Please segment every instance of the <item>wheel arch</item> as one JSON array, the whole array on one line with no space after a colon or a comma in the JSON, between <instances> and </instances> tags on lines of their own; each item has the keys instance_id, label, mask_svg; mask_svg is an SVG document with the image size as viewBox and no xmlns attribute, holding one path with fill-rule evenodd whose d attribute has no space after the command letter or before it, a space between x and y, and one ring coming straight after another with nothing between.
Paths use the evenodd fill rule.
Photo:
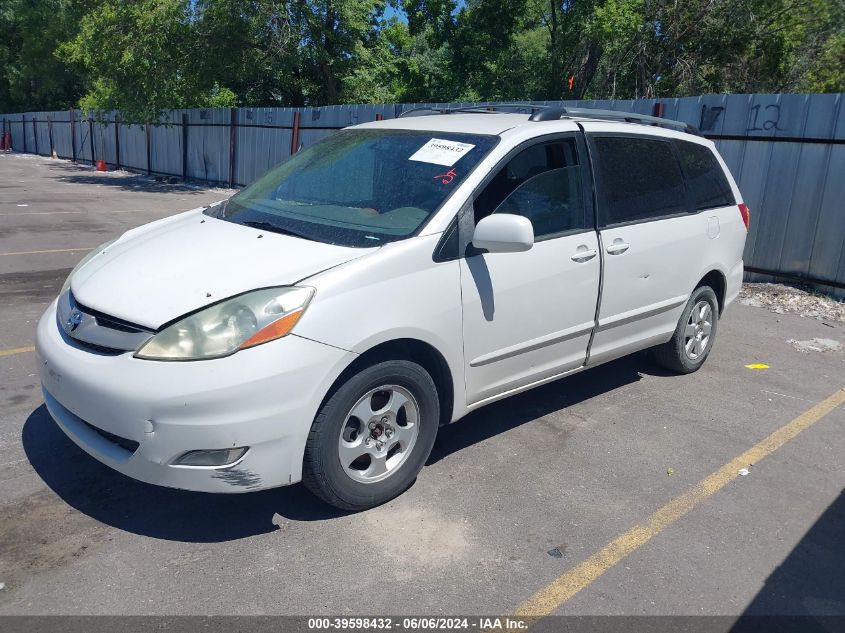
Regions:
<instances>
[{"instance_id":1,"label":"wheel arch","mask_svg":"<svg viewBox=\"0 0 845 633\"><path fill-rule=\"evenodd\" d=\"M452 371L442 353L429 343L413 338L398 338L379 343L359 354L341 373L332 384L324 398L323 403L346 381L364 368L385 360L408 360L418 363L431 375L436 387L440 404L440 426L447 424L452 420L455 396Z\"/></svg>"},{"instance_id":2,"label":"wheel arch","mask_svg":"<svg viewBox=\"0 0 845 633\"><path fill-rule=\"evenodd\" d=\"M706 286L711 287L716 295L717 299L720 317L725 307L727 286L727 279L724 273L717 269L712 269L700 279L695 288Z\"/></svg>"}]
</instances>

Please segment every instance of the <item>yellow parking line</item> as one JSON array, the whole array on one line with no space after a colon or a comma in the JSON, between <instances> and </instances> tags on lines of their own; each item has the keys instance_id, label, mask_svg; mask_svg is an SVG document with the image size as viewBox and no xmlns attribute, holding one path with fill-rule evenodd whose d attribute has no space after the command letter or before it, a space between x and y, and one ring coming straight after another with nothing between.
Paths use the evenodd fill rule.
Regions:
<instances>
[{"instance_id":1,"label":"yellow parking line","mask_svg":"<svg viewBox=\"0 0 845 633\"><path fill-rule=\"evenodd\" d=\"M88 251L93 250L93 247L83 247L81 248L57 249L14 252L0 253L0 256L28 255L35 254L47 254L51 253L74 252Z\"/></svg>"},{"instance_id":2,"label":"yellow parking line","mask_svg":"<svg viewBox=\"0 0 845 633\"><path fill-rule=\"evenodd\" d=\"M0 357L10 356L18 354L27 353L35 351L35 346L29 346L28 347L12 348L13 349L0 350Z\"/></svg>"},{"instance_id":3,"label":"yellow parking line","mask_svg":"<svg viewBox=\"0 0 845 633\"><path fill-rule=\"evenodd\" d=\"M671 501L655 512L643 522L617 537L585 560L556 578L548 585L517 606L515 615L528 618L540 618L550 614L562 604L584 589L609 569L688 513L699 504L723 488L738 476L738 471L758 462L778 449L845 402L845 389L843 387L711 474L680 496Z\"/></svg>"}]
</instances>

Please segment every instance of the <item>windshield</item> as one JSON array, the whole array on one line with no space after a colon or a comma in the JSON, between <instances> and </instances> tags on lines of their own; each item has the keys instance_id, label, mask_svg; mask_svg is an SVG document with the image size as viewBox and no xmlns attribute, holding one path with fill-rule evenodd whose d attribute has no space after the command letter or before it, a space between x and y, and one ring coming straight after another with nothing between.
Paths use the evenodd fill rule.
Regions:
<instances>
[{"instance_id":1,"label":"windshield","mask_svg":"<svg viewBox=\"0 0 845 633\"><path fill-rule=\"evenodd\" d=\"M323 242L352 246L375 246L410 236L423 224L496 143L496 136L387 129L359 129L341 131L298 153L231 198L216 214L228 221Z\"/></svg>"}]
</instances>

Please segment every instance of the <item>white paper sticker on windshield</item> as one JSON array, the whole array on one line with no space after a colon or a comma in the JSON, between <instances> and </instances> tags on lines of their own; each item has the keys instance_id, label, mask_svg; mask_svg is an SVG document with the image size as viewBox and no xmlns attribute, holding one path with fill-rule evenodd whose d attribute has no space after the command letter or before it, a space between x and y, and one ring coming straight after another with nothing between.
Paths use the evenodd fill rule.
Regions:
<instances>
[{"instance_id":1,"label":"white paper sticker on windshield","mask_svg":"<svg viewBox=\"0 0 845 633\"><path fill-rule=\"evenodd\" d=\"M476 145L441 139L433 138L411 156L408 160L437 164L447 166L452 166L464 155L470 151Z\"/></svg>"}]
</instances>

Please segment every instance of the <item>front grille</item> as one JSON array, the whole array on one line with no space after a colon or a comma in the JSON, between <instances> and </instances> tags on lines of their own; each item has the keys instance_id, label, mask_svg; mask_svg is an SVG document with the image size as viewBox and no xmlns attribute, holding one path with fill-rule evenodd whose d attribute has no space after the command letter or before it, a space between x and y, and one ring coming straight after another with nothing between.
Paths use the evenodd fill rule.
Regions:
<instances>
[{"instance_id":1,"label":"front grille","mask_svg":"<svg viewBox=\"0 0 845 633\"><path fill-rule=\"evenodd\" d=\"M140 445L138 442L125 438L121 437L98 428L85 421L86 425L105 439L129 452L133 453L138 449Z\"/></svg>"},{"instance_id":2,"label":"front grille","mask_svg":"<svg viewBox=\"0 0 845 633\"><path fill-rule=\"evenodd\" d=\"M149 330L137 325L88 307L80 303L71 295L72 304L80 311L94 317L98 326L124 332L133 333L145 332Z\"/></svg>"},{"instance_id":3,"label":"front grille","mask_svg":"<svg viewBox=\"0 0 845 633\"><path fill-rule=\"evenodd\" d=\"M100 345L74 338L68 336L68 340L72 341L73 344L79 347L102 355L115 356L123 354L127 352L127 350L123 350Z\"/></svg>"},{"instance_id":4,"label":"front grille","mask_svg":"<svg viewBox=\"0 0 845 633\"><path fill-rule=\"evenodd\" d=\"M105 315L99 315L95 314L95 320L99 326L130 333L137 333L143 331L143 330L128 324L112 317L109 317ZM86 308L84 311L90 311Z\"/></svg>"},{"instance_id":5,"label":"front grille","mask_svg":"<svg viewBox=\"0 0 845 633\"><path fill-rule=\"evenodd\" d=\"M136 350L154 335L153 331L120 318L106 314L78 303L71 291L60 297L57 313L57 324L65 339L79 349L102 355L115 356Z\"/></svg>"}]
</instances>

